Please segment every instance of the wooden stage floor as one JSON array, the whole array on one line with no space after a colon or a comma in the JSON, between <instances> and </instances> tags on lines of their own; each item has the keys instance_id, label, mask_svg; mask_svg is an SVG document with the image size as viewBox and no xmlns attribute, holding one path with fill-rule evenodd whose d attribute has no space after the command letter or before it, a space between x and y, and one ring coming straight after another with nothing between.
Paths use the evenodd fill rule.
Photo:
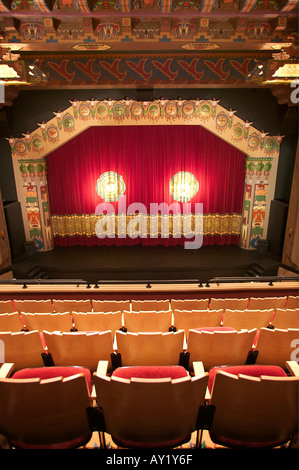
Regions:
<instances>
[{"instance_id":1,"label":"wooden stage floor","mask_svg":"<svg viewBox=\"0 0 299 470\"><path fill-rule=\"evenodd\" d=\"M236 245L224 246L208 246L195 250L188 250L181 247L144 247L137 246L83 247L57 247L53 250L48 252L39 252L25 255L13 261L12 267L14 277L18 279L38 278L47 277L51 279L82 279L88 282L95 282L99 280L168 280L195 279L205 282L214 277L251 276L261 275L276 276L281 261L269 254L262 254L255 250L245 250Z\"/></svg>"}]
</instances>

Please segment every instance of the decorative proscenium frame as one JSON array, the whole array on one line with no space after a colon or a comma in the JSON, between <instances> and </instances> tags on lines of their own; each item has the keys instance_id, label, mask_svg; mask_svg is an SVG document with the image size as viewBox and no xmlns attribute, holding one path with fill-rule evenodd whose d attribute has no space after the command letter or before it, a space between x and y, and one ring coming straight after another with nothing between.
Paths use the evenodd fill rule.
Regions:
<instances>
[{"instance_id":1,"label":"decorative proscenium frame","mask_svg":"<svg viewBox=\"0 0 299 470\"><path fill-rule=\"evenodd\" d=\"M267 232L270 204L274 196L280 148L282 136L269 136L267 132L255 129L249 121L245 121L236 116L232 107L228 110L219 105L218 99L202 100L198 98L191 100L167 100L162 98L151 102L140 102L132 100L115 100L109 99L101 101L93 100L83 101L73 100L67 109L55 112L55 117L48 121L39 123L39 128L30 133L23 134L23 138L9 138L18 198L22 208L24 226L27 241L34 241L37 250L46 251L54 249L54 243L47 180L47 165L46 158L51 152L91 126L148 125L200 125L238 149L246 155L243 212L239 223L240 247L247 249L256 249L258 239L267 237Z\"/></svg>"}]
</instances>

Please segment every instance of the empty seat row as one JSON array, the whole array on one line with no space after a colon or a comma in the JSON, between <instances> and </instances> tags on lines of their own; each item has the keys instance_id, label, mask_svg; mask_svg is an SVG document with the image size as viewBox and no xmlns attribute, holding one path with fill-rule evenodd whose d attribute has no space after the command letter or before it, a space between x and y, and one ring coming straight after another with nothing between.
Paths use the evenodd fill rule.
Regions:
<instances>
[{"instance_id":1,"label":"empty seat row","mask_svg":"<svg viewBox=\"0 0 299 470\"><path fill-rule=\"evenodd\" d=\"M0 434L7 439L10 448L25 449L68 449L79 448L89 443L95 430L99 434L100 448L107 448L106 435L110 434L113 442L117 447L139 449L145 448L152 449L174 448L190 442L192 433L196 434L196 447L201 447L201 441L198 437L204 429L208 431L212 442L228 447L243 449L273 448L292 444L298 431L298 407L299 377L295 374L291 376L270 375L254 376L229 374L222 370L216 370L210 398L205 397L210 375L206 373L193 377L185 373L172 378L173 368L161 369L154 377L150 376L149 367L146 381L146 373L133 371L131 376L114 375L108 376L104 373L95 372L92 376L95 394L93 399L83 370L70 367L62 372L61 368L50 367L41 369L31 369L8 377L0 373Z\"/></svg>"},{"instance_id":2,"label":"empty seat row","mask_svg":"<svg viewBox=\"0 0 299 470\"><path fill-rule=\"evenodd\" d=\"M259 364L275 364L284 368L285 362L299 358L299 329L279 330L271 330L263 327L257 334L257 330L227 331L204 331L190 330L187 343L185 342L184 331L161 333L128 333L116 331L114 338L111 331L86 333L85 332L69 333L49 332L45 331L41 333L37 331L12 333L0 333L0 362L14 363L17 369L29 367L40 367L44 365L66 366L71 365L84 366L91 370L96 370L99 361L108 361L110 368L121 362L122 366L143 365L169 365L202 362L205 370L209 370L212 366L223 365L244 364L248 361Z\"/></svg>"},{"instance_id":3,"label":"empty seat row","mask_svg":"<svg viewBox=\"0 0 299 470\"><path fill-rule=\"evenodd\" d=\"M116 331L116 349L113 344L111 332L95 333L73 333L25 332L0 334L0 353L5 364L0 369L0 433L8 439L11 446L17 448L77 448L88 443L94 430L98 430L101 446L106 447L105 434L110 434L115 445L126 448L171 448L190 442L192 432L205 429L209 431L212 442L229 447L270 448L292 442L298 430L298 413L299 367L295 360L299 358L299 330L279 330L261 329L257 343L253 346L256 330L236 332L229 331L213 332L190 330L187 349L183 350L184 332L134 334Z\"/></svg>"},{"instance_id":4,"label":"empty seat row","mask_svg":"<svg viewBox=\"0 0 299 470\"><path fill-rule=\"evenodd\" d=\"M299 309L255 310L220 310L195 310L191 311L181 310L153 312L136 312L130 311L98 312L30 313L20 313L0 314L0 331L44 330L53 331L101 331L110 330L114 332L121 329L133 332L160 331L168 331L176 329L183 329L187 336L190 329L199 328L233 328L237 330L267 327L282 329L289 328L299 328Z\"/></svg>"},{"instance_id":5,"label":"empty seat row","mask_svg":"<svg viewBox=\"0 0 299 470\"><path fill-rule=\"evenodd\" d=\"M269 309L286 308L290 309L299 308L299 296L263 297L252 297L248 298L224 298L188 299L182 300L178 299L160 300L96 300L92 299L82 300L60 300L56 299L38 300L16 300L0 301L0 313L26 312L31 313L62 313L66 311L78 311L82 312L99 311L105 312L131 310L131 311L162 310L200 310L211 309L209 310L222 309L243 310L248 309L252 310L259 309Z\"/></svg>"}]
</instances>

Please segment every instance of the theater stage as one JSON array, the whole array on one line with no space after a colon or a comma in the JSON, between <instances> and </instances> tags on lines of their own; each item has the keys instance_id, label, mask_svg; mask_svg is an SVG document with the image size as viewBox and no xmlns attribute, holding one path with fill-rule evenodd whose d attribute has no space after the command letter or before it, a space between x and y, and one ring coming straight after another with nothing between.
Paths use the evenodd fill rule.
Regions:
<instances>
[{"instance_id":1,"label":"theater stage","mask_svg":"<svg viewBox=\"0 0 299 470\"><path fill-rule=\"evenodd\" d=\"M58 279L82 279L91 283L100 280L167 280L196 279L202 282L206 282L213 277L252 276L262 275L277 276L280 260L268 253L261 253L256 250L245 250L236 245L224 246L206 246L196 250L185 249L181 246L171 247L144 247L137 245L118 247L114 246L72 247L57 247L52 251L27 254L13 261L12 267L14 277L18 279L43 278Z\"/></svg>"}]
</instances>

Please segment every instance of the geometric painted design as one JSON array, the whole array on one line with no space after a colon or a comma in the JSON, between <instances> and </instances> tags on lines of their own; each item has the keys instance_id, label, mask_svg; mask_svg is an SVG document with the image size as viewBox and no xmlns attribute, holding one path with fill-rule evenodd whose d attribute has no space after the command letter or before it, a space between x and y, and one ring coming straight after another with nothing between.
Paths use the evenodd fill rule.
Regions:
<instances>
[{"instance_id":1,"label":"geometric painted design","mask_svg":"<svg viewBox=\"0 0 299 470\"><path fill-rule=\"evenodd\" d=\"M200 80L201 84L235 85L245 83L247 75L252 71L259 57L258 52L254 55L247 54L246 58L241 54L236 53L229 55L223 53L220 57L210 52L209 57L196 57L181 52L174 55L156 54L154 58L150 55L144 53L142 57L132 54L117 55L111 56L103 54L100 61L92 56L76 55L71 59L67 56L49 57L40 55L39 62L39 67L47 76L47 84L56 86L59 82L60 86L75 85L80 82L85 84L85 86L132 85L152 86L157 85L183 85L187 83L197 85ZM265 60L272 56L265 53L260 56ZM34 57L28 56L25 60L34 61Z\"/></svg>"}]
</instances>

